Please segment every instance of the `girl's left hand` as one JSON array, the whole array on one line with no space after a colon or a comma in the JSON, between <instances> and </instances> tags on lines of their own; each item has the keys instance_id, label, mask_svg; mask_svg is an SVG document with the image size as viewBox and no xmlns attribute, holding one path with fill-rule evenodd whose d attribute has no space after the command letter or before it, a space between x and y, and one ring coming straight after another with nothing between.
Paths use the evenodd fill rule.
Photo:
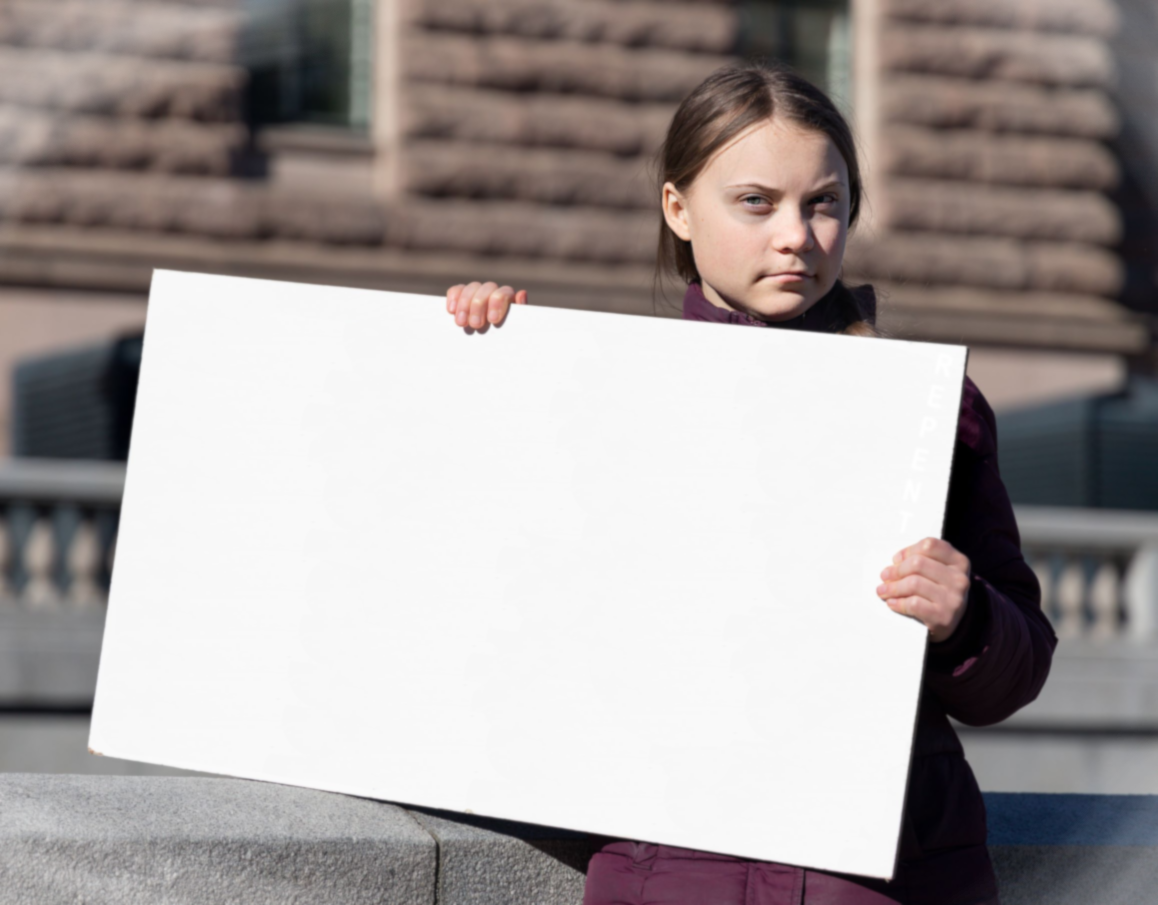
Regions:
<instances>
[{"instance_id":1,"label":"girl's left hand","mask_svg":"<svg viewBox=\"0 0 1158 905\"><path fill-rule=\"evenodd\" d=\"M933 642L943 641L951 637L964 615L971 583L970 560L943 539L927 538L897 553L892 564L881 572L883 583L876 590L893 611L915 618L926 626Z\"/></svg>"}]
</instances>

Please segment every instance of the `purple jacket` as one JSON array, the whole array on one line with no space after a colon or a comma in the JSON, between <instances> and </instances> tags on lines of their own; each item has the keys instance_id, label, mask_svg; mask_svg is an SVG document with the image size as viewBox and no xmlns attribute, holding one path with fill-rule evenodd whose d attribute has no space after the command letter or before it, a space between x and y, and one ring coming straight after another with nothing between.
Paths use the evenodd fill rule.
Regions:
<instances>
[{"instance_id":1,"label":"purple jacket","mask_svg":"<svg viewBox=\"0 0 1158 905\"><path fill-rule=\"evenodd\" d=\"M944 642L929 645L916 731L896 877L889 884L778 865L748 863L732 858L642 843L614 842L591 860L584 905L688 905L709 901L725 905L775 905L902 902L906 905L973 905L995 899L996 885L986 846L986 819L983 799L948 716L975 727L1000 722L1036 698L1048 674L1057 637L1041 610L1039 584L1020 552L1018 528L997 467L995 422L992 410L971 380L965 382L943 537L971 560L973 577L966 612L955 634ZM711 305L694 283L684 297L684 319L760 326L764 323ZM779 327L825 331L830 323L831 296L802 317ZM839 282L833 293L849 292Z\"/></svg>"}]
</instances>

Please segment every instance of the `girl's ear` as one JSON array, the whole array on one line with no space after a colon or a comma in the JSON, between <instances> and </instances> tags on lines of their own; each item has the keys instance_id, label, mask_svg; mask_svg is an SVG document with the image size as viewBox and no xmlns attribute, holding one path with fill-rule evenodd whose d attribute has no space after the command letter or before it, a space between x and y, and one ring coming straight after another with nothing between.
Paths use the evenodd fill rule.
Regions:
<instances>
[{"instance_id":1,"label":"girl's ear","mask_svg":"<svg viewBox=\"0 0 1158 905\"><path fill-rule=\"evenodd\" d=\"M671 182L666 182L662 190L662 205L665 221L674 234L681 240L690 242L691 238L688 217L686 198Z\"/></svg>"}]
</instances>

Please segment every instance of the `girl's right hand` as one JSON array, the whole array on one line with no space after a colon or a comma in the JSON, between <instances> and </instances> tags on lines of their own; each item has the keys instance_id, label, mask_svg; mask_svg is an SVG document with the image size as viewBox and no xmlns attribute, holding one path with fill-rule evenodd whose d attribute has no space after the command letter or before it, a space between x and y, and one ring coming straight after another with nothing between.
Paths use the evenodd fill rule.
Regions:
<instances>
[{"instance_id":1,"label":"girl's right hand","mask_svg":"<svg viewBox=\"0 0 1158 905\"><path fill-rule=\"evenodd\" d=\"M516 291L510 286L500 286L492 282L453 285L447 292L447 311L454 316L457 326L481 329L487 324L499 324L505 318L511 304L527 304L527 290Z\"/></svg>"}]
</instances>

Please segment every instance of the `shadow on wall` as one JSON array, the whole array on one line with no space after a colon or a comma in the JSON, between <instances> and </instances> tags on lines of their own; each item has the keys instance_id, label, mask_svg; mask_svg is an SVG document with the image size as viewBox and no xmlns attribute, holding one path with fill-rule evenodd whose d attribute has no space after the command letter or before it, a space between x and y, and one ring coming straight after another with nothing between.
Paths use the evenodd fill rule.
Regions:
<instances>
[{"instance_id":1,"label":"shadow on wall","mask_svg":"<svg viewBox=\"0 0 1158 905\"><path fill-rule=\"evenodd\" d=\"M1014 504L1158 511L1158 380L1134 376L1121 392L1083 397L1030 408L1005 412L998 415L999 468Z\"/></svg>"},{"instance_id":2,"label":"shadow on wall","mask_svg":"<svg viewBox=\"0 0 1158 905\"><path fill-rule=\"evenodd\" d=\"M142 335L137 333L109 342L27 360L17 365L13 375L12 425L11 450L16 457L123 461L127 458L142 352Z\"/></svg>"}]
</instances>

